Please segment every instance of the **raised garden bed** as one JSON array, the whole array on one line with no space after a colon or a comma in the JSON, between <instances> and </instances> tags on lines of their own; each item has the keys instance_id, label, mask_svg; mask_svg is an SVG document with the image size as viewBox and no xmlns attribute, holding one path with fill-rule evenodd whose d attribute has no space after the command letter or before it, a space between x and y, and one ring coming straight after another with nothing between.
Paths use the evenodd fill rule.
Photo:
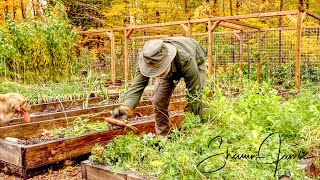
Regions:
<instances>
[{"instance_id":1,"label":"raised garden bed","mask_svg":"<svg viewBox=\"0 0 320 180\"><path fill-rule=\"evenodd\" d=\"M78 117L86 117L95 113L98 113L98 115L89 119L92 121L102 120L103 117L107 117L111 115L111 111L115 108L119 106L119 103L114 105L110 105L93 108L79 110L75 111L71 111L67 113L67 118L65 117L65 113L61 112L59 113L55 113L47 115L42 115L31 118L31 123L24 124L20 124L8 126L0 127L0 138L5 139L3 138L10 137L24 139L30 138L38 135L42 133L43 129L51 129L69 126L67 125L71 123ZM134 112L145 116L149 115L153 113L153 108L151 105L151 101L141 101L141 105L136 108ZM169 110L183 110L186 105L186 101L177 101L175 102L171 102L169 106Z\"/></svg>"},{"instance_id":2,"label":"raised garden bed","mask_svg":"<svg viewBox=\"0 0 320 180\"><path fill-rule=\"evenodd\" d=\"M66 119L66 117L71 117L96 113L107 110L111 110L120 105L118 104L114 104L110 105L96 106L84 109L66 110L68 111L50 113L44 114L35 115L31 115L31 121L32 123L36 122L43 121L58 119ZM173 95L170 102L183 100L185 97L185 95ZM23 123L23 117L13 119L8 126L12 125L21 124L22 121ZM152 104L152 100L144 100L140 102L138 106L145 106L150 105Z\"/></svg>"},{"instance_id":3,"label":"raised garden bed","mask_svg":"<svg viewBox=\"0 0 320 180\"><path fill-rule=\"evenodd\" d=\"M64 110L71 109L74 107L83 106L83 103L87 100L85 99L79 99L77 100L73 100L57 102L53 102L47 103L37 104L31 105L31 107L29 113L33 113L31 114L38 113L46 113L62 111ZM95 104L100 102L104 100L105 98L102 96L98 96L100 97L93 97L88 99L88 103L91 104ZM116 95L109 95L109 99L113 99L118 98L118 94L114 94Z\"/></svg>"},{"instance_id":4,"label":"raised garden bed","mask_svg":"<svg viewBox=\"0 0 320 180\"><path fill-rule=\"evenodd\" d=\"M111 172L109 167L102 165L95 164L89 160L87 160L82 162L81 163L81 167L82 179L87 180L104 180L108 179L117 180L140 180L153 179L150 177L144 177L139 175L135 172L132 171L123 173L119 173L115 174Z\"/></svg>"},{"instance_id":5,"label":"raised garden bed","mask_svg":"<svg viewBox=\"0 0 320 180\"><path fill-rule=\"evenodd\" d=\"M66 159L86 154L90 152L93 146L97 143L104 144L118 135L123 135L132 130L132 129L127 127L119 129L98 131L78 136L76 136L49 141L38 144L30 145L23 145L0 139L0 167L2 167L0 171L5 171L6 174L13 174L27 178L28 176L28 171L34 168L60 161ZM155 123L154 118L150 120L130 124L137 129L134 133L139 134L143 132L149 133L150 132L155 133ZM184 118L182 114L177 114L170 117L171 124L174 126L180 126Z\"/></svg>"}]
</instances>

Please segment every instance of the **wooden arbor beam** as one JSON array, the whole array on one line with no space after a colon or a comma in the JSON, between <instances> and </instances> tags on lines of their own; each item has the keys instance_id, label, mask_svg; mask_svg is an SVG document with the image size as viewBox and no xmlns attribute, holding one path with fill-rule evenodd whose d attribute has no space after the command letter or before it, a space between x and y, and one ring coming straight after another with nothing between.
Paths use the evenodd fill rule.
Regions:
<instances>
[{"instance_id":1,"label":"wooden arbor beam","mask_svg":"<svg viewBox=\"0 0 320 180\"><path fill-rule=\"evenodd\" d=\"M222 27L227 28L234 29L242 31L245 30L243 27L237 25L231 24L228 22L226 22L222 21L219 25Z\"/></svg>"},{"instance_id":2,"label":"wooden arbor beam","mask_svg":"<svg viewBox=\"0 0 320 180\"><path fill-rule=\"evenodd\" d=\"M297 25L297 19L295 18L291 15L286 15L295 25L296 27ZM306 12L302 12L301 18L303 22L304 17L305 19Z\"/></svg>"},{"instance_id":3,"label":"wooden arbor beam","mask_svg":"<svg viewBox=\"0 0 320 180\"><path fill-rule=\"evenodd\" d=\"M97 30L83 31L79 31L76 33L81 34L99 34L108 32L112 31L109 29L100 29L102 30Z\"/></svg>"},{"instance_id":4,"label":"wooden arbor beam","mask_svg":"<svg viewBox=\"0 0 320 180\"><path fill-rule=\"evenodd\" d=\"M243 22L231 20L227 20L229 21L225 21L229 23L238 25L250 28L255 29L256 29L260 30L261 28L257 26L248 24Z\"/></svg>"},{"instance_id":5,"label":"wooden arbor beam","mask_svg":"<svg viewBox=\"0 0 320 180\"><path fill-rule=\"evenodd\" d=\"M320 20L320 15L317 14L312 12L312 11L309 10L300 5L298 7L299 11L302 11L307 12L305 13L312 17L318 20Z\"/></svg>"},{"instance_id":6,"label":"wooden arbor beam","mask_svg":"<svg viewBox=\"0 0 320 180\"><path fill-rule=\"evenodd\" d=\"M220 20L218 21L217 21L210 27L210 31L212 32L216 29L214 28L217 28L221 22Z\"/></svg>"},{"instance_id":7,"label":"wooden arbor beam","mask_svg":"<svg viewBox=\"0 0 320 180\"><path fill-rule=\"evenodd\" d=\"M296 27L297 23L297 19L295 18L291 15L286 15L295 25Z\"/></svg>"},{"instance_id":8,"label":"wooden arbor beam","mask_svg":"<svg viewBox=\"0 0 320 180\"><path fill-rule=\"evenodd\" d=\"M297 10L292 10L290 11L281 11L264 13L260 13L243 15L230 16L220 17L215 17L198 19L194 19L182 21L169 22L161 23L157 23L145 25L134 25L126 27L128 28L136 28L134 29L153 27L158 27L174 25L178 25L191 23L198 23L211 21L226 20L224 21L231 20L243 19L252 18L273 17L274 16L284 16L290 14L298 14L299 11Z\"/></svg>"},{"instance_id":9,"label":"wooden arbor beam","mask_svg":"<svg viewBox=\"0 0 320 180\"><path fill-rule=\"evenodd\" d=\"M184 24L180 24L185 31L188 35L190 38L192 35L192 25L189 21L188 23L188 26Z\"/></svg>"},{"instance_id":10,"label":"wooden arbor beam","mask_svg":"<svg viewBox=\"0 0 320 180\"><path fill-rule=\"evenodd\" d=\"M182 31L174 30L170 30L158 27L150 27L152 28L148 28L134 29L134 30L138 32L144 32L155 33L159 33L168 35L181 34L186 34L186 32Z\"/></svg>"}]
</instances>

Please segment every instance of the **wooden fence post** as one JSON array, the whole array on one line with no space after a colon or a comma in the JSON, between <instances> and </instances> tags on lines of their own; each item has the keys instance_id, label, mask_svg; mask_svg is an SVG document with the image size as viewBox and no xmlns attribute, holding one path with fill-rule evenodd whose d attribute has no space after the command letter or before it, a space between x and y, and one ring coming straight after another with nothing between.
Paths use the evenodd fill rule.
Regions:
<instances>
[{"instance_id":1,"label":"wooden fence post","mask_svg":"<svg viewBox=\"0 0 320 180\"><path fill-rule=\"evenodd\" d=\"M129 49L128 44L129 39L134 29L133 28L131 29L126 29L128 28L124 29L124 52L125 74L125 83L128 83L129 73L129 57L128 52L129 54L128 49Z\"/></svg>"},{"instance_id":2,"label":"wooden fence post","mask_svg":"<svg viewBox=\"0 0 320 180\"><path fill-rule=\"evenodd\" d=\"M129 67L128 50L128 39L127 34L128 30L126 28L124 31L124 39L125 37L124 42L124 57L125 73L125 82L127 85L128 81Z\"/></svg>"},{"instance_id":3,"label":"wooden fence post","mask_svg":"<svg viewBox=\"0 0 320 180\"><path fill-rule=\"evenodd\" d=\"M242 77L243 64L244 60L243 49L244 40L243 39L243 32L241 31L239 35L240 50L240 76Z\"/></svg>"},{"instance_id":4,"label":"wooden fence post","mask_svg":"<svg viewBox=\"0 0 320 180\"><path fill-rule=\"evenodd\" d=\"M212 74L212 68L213 70L212 65L212 36L213 36L211 28L212 24L212 23L209 19L208 24L208 48L207 46L208 50L208 71L211 76Z\"/></svg>"},{"instance_id":5,"label":"wooden fence post","mask_svg":"<svg viewBox=\"0 0 320 180\"><path fill-rule=\"evenodd\" d=\"M258 50L257 65L257 82L260 83L261 81L261 61L260 57L261 58L260 54L261 46L260 32L261 33L259 30L257 39L258 43L257 41L258 45L258 49L256 50Z\"/></svg>"},{"instance_id":6,"label":"wooden fence post","mask_svg":"<svg viewBox=\"0 0 320 180\"><path fill-rule=\"evenodd\" d=\"M192 37L192 25L189 21L188 24L188 37Z\"/></svg>"},{"instance_id":7,"label":"wooden fence post","mask_svg":"<svg viewBox=\"0 0 320 180\"><path fill-rule=\"evenodd\" d=\"M116 76L115 61L116 61L115 48L115 41L114 32L112 31L110 32L111 44L111 75L112 73L111 77L112 83L115 84Z\"/></svg>"},{"instance_id":8,"label":"wooden fence post","mask_svg":"<svg viewBox=\"0 0 320 180\"><path fill-rule=\"evenodd\" d=\"M302 27L302 11L300 7L297 19L297 24L296 28L297 28L296 47L296 64L295 81L295 85L296 89L300 89L300 81L301 83L300 75L300 71L301 53L301 45Z\"/></svg>"}]
</instances>

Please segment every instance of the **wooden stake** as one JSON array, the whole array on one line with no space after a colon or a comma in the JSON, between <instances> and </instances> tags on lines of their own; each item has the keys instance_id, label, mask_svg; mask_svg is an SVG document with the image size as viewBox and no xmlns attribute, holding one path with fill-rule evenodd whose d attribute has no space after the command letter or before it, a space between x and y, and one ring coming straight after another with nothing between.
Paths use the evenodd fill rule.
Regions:
<instances>
[{"instance_id":1,"label":"wooden stake","mask_svg":"<svg viewBox=\"0 0 320 180\"><path fill-rule=\"evenodd\" d=\"M180 24L183 29L184 29L187 34L188 32L188 27L184 24Z\"/></svg>"},{"instance_id":2,"label":"wooden stake","mask_svg":"<svg viewBox=\"0 0 320 180\"><path fill-rule=\"evenodd\" d=\"M126 28L124 31L124 39L125 37L124 42L124 59L125 63L124 61L125 67L125 82L127 85L128 81L129 71L129 66L128 51L128 42L130 35L130 34Z\"/></svg>"},{"instance_id":3,"label":"wooden stake","mask_svg":"<svg viewBox=\"0 0 320 180\"><path fill-rule=\"evenodd\" d=\"M112 31L110 32L111 46L111 79L113 84L115 84L116 76L115 61L116 61L115 48L115 43L114 32Z\"/></svg>"},{"instance_id":4,"label":"wooden stake","mask_svg":"<svg viewBox=\"0 0 320 180\"><path fill-rule=\"evenodd\" d=\"M208 29L207 27L208 31L208 70L209 74L213 75L212 74L212 68L213 70L212 65L212 40L213 36L212 38L213 35L211 30L212 24L212 23L209 19L208 24Z\"/></svg>"},{"instance_id":5,"label":"wooden stake","mask_svg":"<svg viewBox=\"0 0 320 180\"><path fill-rule=\"evenodd\" d=\"M188 37L192 37L192 25L189 21L188 23L188 30L187 34L188 32Z\"/></svg>"},{"instance_id":6,"label":"wooden stake","mask_svg":"<svg viewBox=\"0 0 320 180\"><path fill-rule=\"evenodd\" d=\"M213 32L214 31L216 27L218 27L221 22L222 21L216 21L210 28L211 32Z\"/></svg>"},{"instance_id":7,"label":"wooden stake","mask_svg":"<svg viewBox=\"0 0 320 180\"><path fill-rule=\"evenodd\" d=\"M295 25L296 27L297 25L297 20L291 15L286 15Z\"/></svg>"},{"instance_id":8,"label":"wooden stake","mask_svg":"<svg viewBox=\"0 0 320 180\"><path fill-rule=\"evenodd\" d=\"M298 9L300 10L298 11L304 11L305 12L310 16L318 20L320 20L320 15L317 14L312 12L312 11L309 10L300 5L299 5Z\"/></svg>"},{"instance_id":9,"label":"wooden stake","mask_svg":"<svg viewBox=\"0 0 320 180\"><path fill-rule=\"evenodd\" d=\"M259 30L257 38L258 44L258 52L257 67L257 82L260 83L261 81L261 66L260 61L261 61L260 57L261 43L261 39L263 38L260 38L260 33L261 33Z\"/></svg>"},{"instance_id":10,"label":"wooden stake","mask_svg":"<svg viewBox=\"0 0 320 180\"><path fill-rule=\"evenodd\" d=\"M302 27L302 13L303 13L300 9L299 11L297 21L297 29L296 46L296 68L295 83L295 87L298 89L300 89L300 70L301 52L301 45Z\"/></svg>"},{"instance_id":11,"label":"wooden stake","mask_svg":"<svg viewBox=\"0 0 320 180\"><path fill-rule=\"evenodd\" d=\"M242 78L243 63L244 59L243 52L243 41L244 43L243 38L243 33L242 31L239 35L240 47L240 75Z\"/></svg>"}]
</instances>

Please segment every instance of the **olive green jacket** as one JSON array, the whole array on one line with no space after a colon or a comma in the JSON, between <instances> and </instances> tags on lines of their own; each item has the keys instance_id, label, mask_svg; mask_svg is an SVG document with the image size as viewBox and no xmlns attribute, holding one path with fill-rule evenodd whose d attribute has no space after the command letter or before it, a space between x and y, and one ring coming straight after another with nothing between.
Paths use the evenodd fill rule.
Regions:
<instances>
[{"instance_id":1,"label":"olive green jacket","mask_svg":"<svg viewBox=\"0 0 320 180\"><path fill-rule=\"evenodd\" d=\"M189 102L189 106L194 114L202 116L202 105L201 101L192 100L191 96L197 96L197 92L202 88L202 83L201 85L200 78L199 69L205 71L205 67L206 53L205 49L198 43L194 40L190 38L186 37L170 37L162 39L164 42L171 43L177 48L177 54L175 58L171 64L171 72L165 78L177 79L184 78L185 83L189 93ZM148 85L149 77L143 76L140 71L138 64L137 69L135 75L132 86L129 89L125 96L123 104L135 108L139 102L143 92L146 86Z\"/></svg>"}]
</instances>

